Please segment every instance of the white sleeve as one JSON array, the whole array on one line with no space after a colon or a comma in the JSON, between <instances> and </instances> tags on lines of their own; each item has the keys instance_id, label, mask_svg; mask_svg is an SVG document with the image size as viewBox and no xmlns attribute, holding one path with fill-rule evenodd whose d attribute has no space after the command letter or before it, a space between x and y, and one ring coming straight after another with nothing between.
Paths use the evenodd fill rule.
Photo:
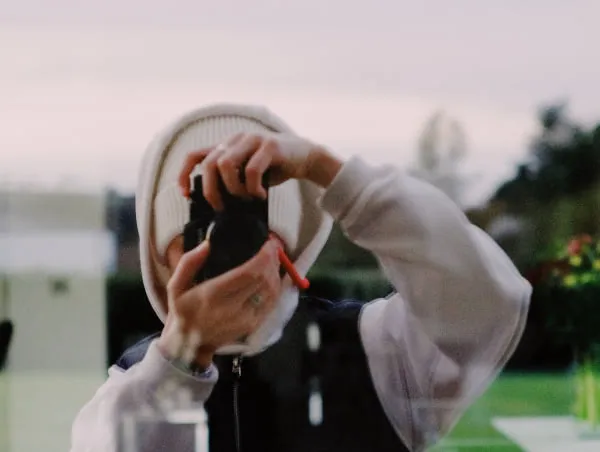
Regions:
<instances>
[{"instance_id":1,"label":"white sleeve","mask_svg":"<svg viewBox=\"0 0 600 452\"><path fill-rule=\"evenodd\" d=\"M196 377L180 371L163 357L154 341L150 346L143 360L125 371L115 366L109 370L109 378L98 390L90 401L81 409L72 425L70 452L116 452L120 449L118 432L123 415L130 412L142 412L144 408L156 409L160 407L160 403L166 403L170 400L161 399L160 390L167 384L186 390L194 404L200 405L208 399L218 378L218 369L211 365L211 372L205 376ZM191 450L188 438L177 435L178 431L164 424L150 424L138 436L143 442L139 447L140 452L186 451Z\"/></svg>"},{"instance_id":2,"label":"white sleeve","mask_svg":"<svg viewBox=\"0 0 600 452\"><path fill-rule=\"evenodd\" d=\"M321 199L321 206L333 216L349 239L375 255L384 273L395 288L395 293L386 299L374 300L363 308L360 321L360 331L373 381L384 410L399 435L411 450L420 450L449 431L469 405L487 389L514 351L524 329L531 292L531 286L520 274L508 257L488 235L470 223L461 210L441 191L390 166L373 167L356 156L345 164Z\"/></svg>"}]
</instances>

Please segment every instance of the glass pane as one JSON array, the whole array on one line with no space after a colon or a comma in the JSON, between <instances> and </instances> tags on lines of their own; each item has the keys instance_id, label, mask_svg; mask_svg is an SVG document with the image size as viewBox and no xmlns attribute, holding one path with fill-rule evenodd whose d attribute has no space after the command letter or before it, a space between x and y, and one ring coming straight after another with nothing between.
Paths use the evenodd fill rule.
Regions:
<instances>
[{"instance_id":1,"label":"glass pane","mask_svg":"<svg viewBox=\"0 0 600 452\"><path fill-rule=\"evenodd\" d=\"M89 3L53 2L33 8L26 2L5 2L0 20L0 352L0 452L101 450L105 452L209 451L402 450L420 440L434 451L600 451L600 122L599 65L592 42L600 42L599 5L592 2L431 2L427 3L320 1L212 3L122 2L107 0ZM246 278L259 286L255 294L237 277L193 293L182 322L165 331L163 310L172 309L173 274L185 247L207 237L221 265L243 261L270 232L277 234L286 249ZM298 188L293 182L269 188L268 197L216 214L200 189L192 207L181 193L178 177L187 156L202 149L221 154L222 187L234 192L262 177L251 172L267 166L274 185L291 175L312 181ZM185 338L172 333L184 324L197 329L205 347L192 351L190 375L164 351ZM269 302L279 264L283 281L301 288L276 297L282 308L264 323L252 320ZM172 396L150 403L162 382L175 375L195 395L194 403ZM205 274L192 269L186 290L191 292ZM223 334L236 346L212 354ZM196 165L190 174L210 181L206 168ZM263 344L237 362L243 346ZM196 257L198 268L216 261ZM241 306L235 314L222 307Z\"/></svg>"}]
</instances>

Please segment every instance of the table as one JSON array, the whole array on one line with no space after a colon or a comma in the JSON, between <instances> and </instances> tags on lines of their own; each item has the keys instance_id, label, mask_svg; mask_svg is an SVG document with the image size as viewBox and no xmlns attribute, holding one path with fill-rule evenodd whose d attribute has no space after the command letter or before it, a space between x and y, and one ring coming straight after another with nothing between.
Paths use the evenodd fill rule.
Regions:
<instances>
[{"instance_id":1,"label":"table","mask_svg":"<svg viewBox=\"0 0 600 452\"><path fill-rule=\"evenodd\" d=\"M496 418L492 419L492 425L499 431L509 438L526 452L600 452L600 439L585 439L578 436L577 428L572 418L568 416L549 416L547 417L522 417Z\"/></svg>"}]
</instances>

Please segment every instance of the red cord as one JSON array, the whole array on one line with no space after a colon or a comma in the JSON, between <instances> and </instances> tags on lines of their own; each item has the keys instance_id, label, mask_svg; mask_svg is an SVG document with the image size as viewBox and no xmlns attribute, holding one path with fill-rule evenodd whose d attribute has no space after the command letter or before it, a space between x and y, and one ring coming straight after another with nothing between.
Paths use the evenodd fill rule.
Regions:
<instances>
[{"instance_id":1,"label":"red cord","mask_svg":"<svg viewBox=\"0 0 600 452\"><path fill-rule=\"evenodd\" d=\"M306 278L302 278L298 273L293 264L286 254L282 248L279 248L278 253L280 262L286 271L290 276L292 280L297 287L302 290L306 290L310 285L310 281Z\"/></svg>"}]
</instances>

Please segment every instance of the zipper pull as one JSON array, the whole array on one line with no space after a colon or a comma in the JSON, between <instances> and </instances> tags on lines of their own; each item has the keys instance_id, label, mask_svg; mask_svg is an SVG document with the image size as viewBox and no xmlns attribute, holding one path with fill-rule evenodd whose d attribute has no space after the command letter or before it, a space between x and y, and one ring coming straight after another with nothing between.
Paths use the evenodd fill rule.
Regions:
<instances>
[{"instance_id":1,"label":"zipper pull","mask_svg":"<svg viewBox=\"0 0 600 452\"><path fill-rule=\"evenodd\" d=\"M235 375L237 379L241 378L242 372L241 366L242 360L242 356L237 356L233 358L232 365L232 371L234 375Z\"/></svg>"}]
</instances>

